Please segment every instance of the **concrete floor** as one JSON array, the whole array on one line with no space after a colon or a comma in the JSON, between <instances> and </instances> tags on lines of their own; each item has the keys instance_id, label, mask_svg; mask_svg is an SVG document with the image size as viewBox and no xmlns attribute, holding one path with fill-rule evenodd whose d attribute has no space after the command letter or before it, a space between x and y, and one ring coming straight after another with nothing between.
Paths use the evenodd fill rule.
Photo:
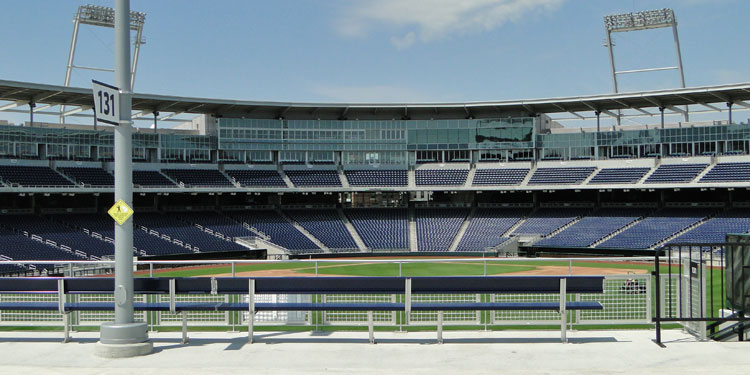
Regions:
<instances>
[{"instance_id":1,"label":"concrete floor","mask_svg":"<svg viewBox=\"0 0 750 375\"><path fill-rule=\"evenodd\" d=\"M444 334L446 344L435 344L435 332L376 333L377 345L367 344L367 332L311 333L257 332L255 344L247 344L246 336L240 333L192 332L189 344L180 344L180 333L150 333L155 352L147 356L125 359L103 359L93 355L99 333L74 333L74 340L66 344L60 343L60 332L0 332L0 374L42 373L47 374L173 374L238 373L269 374L387 374L391 373L416 374L471 374L562 373L579 374L658 373L671 374L714 373L737 374L750 372L750 342L698 342L692 337L680 331L664 331L663 338L666 348L661 348L652 342L655 332L648 330L634 331L591 331L569 332L570 344L561 344L556 331L499 331L495 332L449 331Z\"/></svg>"}]
</instances>

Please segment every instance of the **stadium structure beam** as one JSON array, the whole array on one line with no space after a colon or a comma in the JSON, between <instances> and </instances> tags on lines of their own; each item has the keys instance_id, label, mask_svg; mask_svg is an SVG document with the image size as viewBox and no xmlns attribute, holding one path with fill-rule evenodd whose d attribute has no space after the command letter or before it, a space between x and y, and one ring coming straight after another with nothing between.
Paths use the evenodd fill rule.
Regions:
<instances>
[{"instance_id":1,"label":"stadium structure beam","mask_svg":"<svg viewBox=\"0 0 750 375\"><path fill-rule=\"evenodd\" d=\"M0 111L5 111L11 109L27 104L26 102L22 101L15 101L17 102L10 103L3 106L0 106Z\"/></svg>"},{"instance_id":2,"label":"stadium structure beam","mask_svg":"<svg viewBox=\"0 0 750 375\"><path fill-rule=\"evenodd\" d=\"M173 112L173 113L166 115L158 119L160 121L164 121L176 116L177 116L184 113L185 112Z\"/></svg>"},{"instance_id":3,"label":"stadium structure beam","mask_svg":"<svg viewBox=\"0 0 750 375\"><path fill-rule=\"evenodd\" d=\"M699 104L703 106L718 112L723 112L721 111L723 110L718 107L708 104L704 102L701 102L697 104Z\"/></svg>"},{"instance_id":4,"label":"stadium structure beam","mask_svg":"<svg viewBox=\"0 0 750 375\"><path fill-rule=\"evenodd\" d=\"M86 107L80 106L73 109L67 111L63 113L63 116L69 116L73 114L79 113L86 110L90 110L92 108L90 107Z\"/></svg>"}]
</instances>

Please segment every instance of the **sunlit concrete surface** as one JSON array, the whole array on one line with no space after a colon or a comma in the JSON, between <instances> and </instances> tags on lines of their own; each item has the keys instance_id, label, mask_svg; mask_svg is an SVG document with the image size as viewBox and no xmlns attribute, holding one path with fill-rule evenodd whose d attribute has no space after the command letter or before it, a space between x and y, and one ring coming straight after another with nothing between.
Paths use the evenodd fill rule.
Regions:
<instances>
[{"instance_id":1,"label":"sunlit concrete surface","mask_svg":"<svg viewBox=\"0 0 750 375\"><path fill-rule=\"evenodd\" d=\"M181 344L179 333L149 333L154 345L154 353L142 357L119 359L104 359L94 355L98 333L74 333L72 342L63 345L60 332L0 332L0 374L40 373L47 374L214 374L235 373L272 374L390 374L468 374L567 373L571 374L636 373L690 374L695 373L740 374L750 372L750 342L698 342L691 336L677 330L664 331L663 338L666 349L653 344L654 330L634 331L574 331L567 334L571 343L561 344L557 331L448 331L444 333L445 344L435 344L435 332L376 332L377 345L368 344L367 332L294 332L257 332L255 344L248 344L245 333L191 332L189 344Z\"/></svg>"}]
</instances>

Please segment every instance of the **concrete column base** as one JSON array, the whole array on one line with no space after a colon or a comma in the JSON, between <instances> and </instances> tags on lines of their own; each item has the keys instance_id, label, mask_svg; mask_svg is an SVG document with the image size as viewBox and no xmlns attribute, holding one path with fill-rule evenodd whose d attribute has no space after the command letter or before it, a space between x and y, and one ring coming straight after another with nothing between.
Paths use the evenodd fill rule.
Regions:
<instances>
[{"instance_id":1,"label":"concrete column base","mask_svg":"<svg viewBox=\"0 0 750 375\"><path fill-rule=\"evenodd\" d=\"M95 347L95 355L104 358L124 358L140 356L150 354L153 350L153 343L149 341L145 342L133 344L105 344L98 342Z\"/></svg>"}]
</instances>

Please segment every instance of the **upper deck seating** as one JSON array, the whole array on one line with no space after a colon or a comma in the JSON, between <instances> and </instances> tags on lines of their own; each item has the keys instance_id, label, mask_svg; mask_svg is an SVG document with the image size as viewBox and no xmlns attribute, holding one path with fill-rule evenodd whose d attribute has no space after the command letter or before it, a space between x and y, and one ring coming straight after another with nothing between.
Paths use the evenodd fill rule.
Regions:
<instances>
[{"instance_id":1,"label":"upper deck seating","mask_svg":"<svg viewBox=\"0 0 750 375\"><path fill-rule=\"evenodd\" d=\"M286 187L287 185L277 170L259 170L243 169L241 170L225 170L225 173L242 185L240 186L261 187Z\"/></svg>"},{"instance_id":2,"label":"upper deck seating","mask_svg":"<svg viewBox=\"0 0 750 375\"><path fill-rule=\"evenodd\" d=\"M348 181L351 186L408 186L408 171L404 170L379 170L350 170L344 171Z\"/></svg>"},{"instance_id":3,"label":"upper deck seating","mask_svg":"<svg viewBox=\"0 0 750 375\"><path fill-rule=\"evenodd\" d=\"M465 184L467 176L469 171L465 169L419 169L415 171L415 181L417 186L456 186Z\"/></svg>"},{"instance_id":4,"label":"upper deck seating","mask_svg":"<svg viewBox=\"0 0 750 375\"><path fill-rule=\"evenodd\" d=\"M478 186L505 185L520 185L530 170L526 168L512 168L510 169L476 169L472 184Z\"/></svg>"},{"instance_id":5,"label":"upper deck seating","mask_svg":"<svg viewBox=\"0 0 750 375\"><path fill-rule=\"evenodd\" d=\"M95 186L114 186L114 176L108 172L100 168L78 167L61 167L57 169L64 174L70 177L79 184Z\"/></svg>"},{"instance_id":6,"label":"upper deck seating","mask_svg":"<svg viewBox=\"0 0 750 375\"><path fill-rule=\"evenodd\" d=\"M587 178L597 169L594 167L556 167L552 168L538 168L527 183L531 185L540 184L564 184L569 185L582 183Z\"/></svg>"},{"instance_id":7,"label":"upper deck seating","mask_svg":"<svg viewBox=\"0 0 750 375\"><path fill-rule=\"evenodd\" d=\"M709 164L671 164L669 165L661 165L646 179L645 183L685 183L690 182L704 170Z\"/></svg>"},{"instance_id":8,"label":"upper deck seating","mask_svg":"<svg viewBox=\"0 0 750 375\"><path fill-rule=\"evenodd\" d=\"M173 182L163 175L159 171L149 170L133 170L132 180L135 187L141 186L146 187L178 187Z\"/></svg>"},{"instance_id":9,"label":"upper deck seating","mask_svg":"<svg viewBox=\"0 0 750 375\"><path fill-rule=\"evenodd\" d=\"M698 181L702 183L715 182L743 182L750 181L750 163L742 162L738 162L736 163L721 163L717 164Z\"/></svg>"},{"instance_id":10,"label":"upper deck seating","mask_svg":"<svg viewBox=\"0 0 750 375\"><path fill-rule=\"evenodd\" d=\"M207 187L220 187L225 186L230 187L234 185L220 172L214 169L162 169L162 172L174 180L190 186Z\"/></svg>"},{"instance_id":11,"label":"upper deck seating","mask_svg":"<svg viewBox=\"0 0 750 375\"><path fill-rule=\"evenodd\" d=\"M23 186L69 186L73 185L70 181L49 167L27 166L0 166L0 179L7 184L17 184Z\"/></svg>"},{"instance_id":12,"label":"upper deck seating","mask_svg":"<svg viewBox=\"0 0 750 375\"><path fill-rule=\"evenodd\" d=\"M337 170L286 170L285 173L295 186L304 187L314 187L337 186L342 186Z\"/></svg>"},{"instance_id":13,"label":"upper deck seating","mask_svg":"<svg viewBox=\"0 0 750 375\"><path fill-rule=\"evenodd\" d=\"M587 183L592 184L631 184L636 183L642 179L651 169L647 167L643 168L603 168Z\"/></svg>"}]
</instances>

